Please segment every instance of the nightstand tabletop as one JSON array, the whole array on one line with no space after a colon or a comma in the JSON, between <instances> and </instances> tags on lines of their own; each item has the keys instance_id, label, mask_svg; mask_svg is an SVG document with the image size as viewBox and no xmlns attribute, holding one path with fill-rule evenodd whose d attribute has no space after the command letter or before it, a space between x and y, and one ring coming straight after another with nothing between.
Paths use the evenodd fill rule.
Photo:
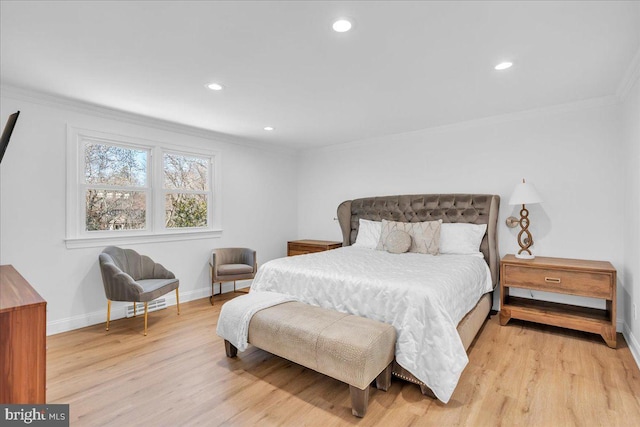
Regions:
<instances>
[{"instance_id":1,"label":"nightstand tabletop","mask_svg":"<svg viewBox=\"0 0 640 427\"><path fill-rule=\"evenodd\" d=\"M583 271L592 271L615 272L616 270L610 262L606 261L585 260L568 258L544 257L537 256L535 259L522 259L516 258L514 254L509 254L502 257L502 262L513 264L542 268L556 268L577 269Z\"/></svg>"},{"instance_id":2,"label":"nightstand tabletop","mask_svg":"<svg viewBox=\"0 0 640 427\"><path fill-rule=\"evenodd\" d=\"M293 240L288 242L288 243L292 243L310 245L325 246L329 246L342 245L342 242L336 241L319 240L309 239L302 239L300 240Z\"/></svg>"}]
</instances>

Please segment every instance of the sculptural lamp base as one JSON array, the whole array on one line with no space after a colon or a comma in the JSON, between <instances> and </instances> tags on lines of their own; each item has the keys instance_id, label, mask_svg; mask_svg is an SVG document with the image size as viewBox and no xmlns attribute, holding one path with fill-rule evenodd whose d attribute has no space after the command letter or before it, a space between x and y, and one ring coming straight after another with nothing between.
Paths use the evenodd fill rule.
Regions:
<instances>
[{"instance_id":1,"label":"sculptural lamp base","mask_svg":"<svg viewBox=\"0 0 640 427\"><path fill-rule=\"evenodd\" d=\"M527 253L519 253L515 255L516 258L521 259L526 259L530 260L535 258L535 255Z\"/></svg>"},{"instance_id":2,"label":"sculptural lamp base","mask_svg":"<svg viewBox=\"0 0 640 427\"><path fill-rule=\"evenodd\" d=\"M520 212L520 218L519 223L521 230L518 234L518 243L521 249L515 256L520 259L534 259L535 257L529 249L533 244L533 239L531 234L528 229L530 223L528 217L529 213L524 204L522 204L522 208Z\"/></svg>"}]
</instances>

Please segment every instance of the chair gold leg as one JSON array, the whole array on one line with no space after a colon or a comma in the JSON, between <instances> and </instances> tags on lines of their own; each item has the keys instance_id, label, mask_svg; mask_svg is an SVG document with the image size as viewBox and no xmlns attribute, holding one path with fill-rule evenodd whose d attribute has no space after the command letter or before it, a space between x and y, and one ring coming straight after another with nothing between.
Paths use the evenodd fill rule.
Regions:
<instances>
[{"instance_id":1,"label":"chair gold leg","mask_svg":"<svg viewBox=\"0 0 640 427\"><path fill-rule=\"evenodd\" d=\"M233 284L234 282L234 293L236 293L236 281L234 280Z\"/></svg>"},{"instance_id":2,"label":"chair gold leg","mask_svg":"<svg viewBox=\"0 0 640 427\"><path fill-rule=\"evenodd\" d=\"M133 304L133 317L136 317L137 313L136 314L137 304L135 301Z\"/></svg>"},{"instance_id":3,"label":"chair gold leg","mask_svg":"<svg viewBox=\"0 0 640 427\"><path fill-rule=\"evenodd\" d=\"M111 305L111 300L108 300L107 317L106 327L106 331L109 331L110 313Z\"/></svg>"},{"instance_id":4,"label":"chair gold leg","mask_svg":"<svg viewBox=\"0 0 640 427\"><path fill-rule=\"evenodd\" d=\"M144 336L147 336L147 326L148 308L148 302L145 302L144 305Z\"/></svg>"},{"instance_id":5,"label":"chair gold leg","mask_svg":"<svg viewBox=\"0 0 640 427\"><path fill-rule=\"evenodd\" d=\"M176 291L176 299L177 311L178 315L180 314L179 297L178 289L176 287L175 293Z\"/></svg>"}]
</instances>

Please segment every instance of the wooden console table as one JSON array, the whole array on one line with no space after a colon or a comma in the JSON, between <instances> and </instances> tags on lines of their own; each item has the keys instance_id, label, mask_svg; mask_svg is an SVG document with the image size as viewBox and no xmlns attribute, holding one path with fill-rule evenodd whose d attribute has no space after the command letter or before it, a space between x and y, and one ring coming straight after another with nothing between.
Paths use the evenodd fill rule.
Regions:
<instances>
[{"instance_id":1,"label":"wooden console table","mask_svg":"<svg viewBox=\"0 0 640 427\"><path fill-rule=\"evenodd\" d=\"M532 260L519 259L512 255L506 255L500 262L500 284L501 298L500 321L501 325L506 325L509 319L513 318L594 333L601 335L609 347L616 348L616 269L607 261L591 261L561 258L537 257ZM510 296L508 291L511 287L603 299L606 304L605 310Z\"/></svg>"},{"instance_id":2,"label":"wooden console table","mask_svg":"<svg viewBox=\"0 0 640 427\"><path fill-rule=\"evenodd\" d=\"M0 404L46 404L46 302L16 270L10 265L2 265L0 269Z\"/></svg>"}]
</instances>

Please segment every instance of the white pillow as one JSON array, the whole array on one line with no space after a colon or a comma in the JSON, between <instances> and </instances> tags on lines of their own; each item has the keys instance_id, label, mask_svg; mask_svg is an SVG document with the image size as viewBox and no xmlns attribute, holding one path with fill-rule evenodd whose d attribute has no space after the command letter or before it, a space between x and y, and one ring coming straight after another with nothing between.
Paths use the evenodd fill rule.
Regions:
<instances>
[{"instance_id":1,"label":"white pillow","mask_svg":"<svg viewBox=\"0 0 640 427\"><path fill-rule=\"evenodd\" d=\"M441 225L440 238L440 254L475 254L480 252L480 245L487 228L487 224L451 223L444 223Z\"/></svg>"},{"instance_id":2,"label":"white pillow","mask_svg":"<svg viewBox=\"0 0 640 427\"><path fill-rule=\"evenodd\" d=\"M359 219L359 228L355 243L351 246L358 247L363 247L373 249L377 247L379 239L380 239L382 223L381 221L374 221L362 219Z\"/></svg>"}]
</instances>

